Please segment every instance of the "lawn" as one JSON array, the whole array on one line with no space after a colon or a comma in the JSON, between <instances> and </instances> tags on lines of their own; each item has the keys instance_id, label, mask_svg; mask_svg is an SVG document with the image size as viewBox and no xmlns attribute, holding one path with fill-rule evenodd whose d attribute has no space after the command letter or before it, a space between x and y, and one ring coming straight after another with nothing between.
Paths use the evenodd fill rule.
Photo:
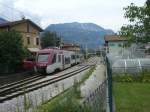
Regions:
<instances>
[{"instance_id":1,"label":"lawn","mask_svg":"<svg viewBox=\"0 0 150 112\"><path fill-rule=\"evenodd\" d=\"M113 85L113 91L115 106L116 112L150 112L150 83L138 83L132 82L134 83L124 83L126 82L122 83L114 82Z\"/></svg>"}]
</instances>

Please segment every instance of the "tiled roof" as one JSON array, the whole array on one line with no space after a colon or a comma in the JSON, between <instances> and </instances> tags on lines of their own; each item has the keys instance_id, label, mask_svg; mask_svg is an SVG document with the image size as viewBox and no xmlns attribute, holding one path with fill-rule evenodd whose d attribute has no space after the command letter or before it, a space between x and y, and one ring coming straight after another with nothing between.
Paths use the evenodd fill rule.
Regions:
<instances>
[{"instance_id":1,"label":"tiled roof","mask_svg":"<svg viewBox=\"0 0 150 112\"><path fill-rule=\"evenodd\" d=\"M79 45L68 43L66 43L62 46L65 47L81 47Z\"/></svg>"},{"instance_id":2,"label":"tiled roof","mask_svg":"<svg viewBox=\"0 0 150 112\"><path fill-rule=\"evenodd\" d=\"M104 38L105 41L123 41L128 40L126 39L128 38L117 35L106 35Z\"/></svg>"},{"instance_id":3,"label":"tiled roof","mask_svg":"<svg viewBox=\"0 0 150 112\"><path fill-rule=\"evenodd\" d=\"M43 29L41 28L33 22L31 20L27 19L22 19L22 20L10 22L7 22L0 24L0 28L11 26L17 25L18 24L28 22L38 29L39 31L43 31Z\"/></svg>"}]
</instances>

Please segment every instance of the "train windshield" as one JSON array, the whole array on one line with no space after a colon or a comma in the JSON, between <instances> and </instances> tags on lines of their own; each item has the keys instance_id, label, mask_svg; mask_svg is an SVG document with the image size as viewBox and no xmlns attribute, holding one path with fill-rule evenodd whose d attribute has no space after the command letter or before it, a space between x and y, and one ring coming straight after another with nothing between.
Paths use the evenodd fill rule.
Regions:
<instances>
[{"instance_id":1,"label":"train windshield","mask_svg":"<svg viewBox=\"0 0 150 112\"><path fill-rule=\"evenodd\" d=\"M38 57L38 62L47 62L48 60L48 58L49 54L39 54Z\"/></svg>"}]
</instances>

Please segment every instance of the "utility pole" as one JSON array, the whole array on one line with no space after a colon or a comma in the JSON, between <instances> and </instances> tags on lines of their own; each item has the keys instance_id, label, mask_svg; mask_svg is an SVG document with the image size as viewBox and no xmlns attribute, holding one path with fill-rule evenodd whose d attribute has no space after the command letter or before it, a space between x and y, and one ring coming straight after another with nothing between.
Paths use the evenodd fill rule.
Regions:
<instances>
[{"instance_id":1,"label":"utility pole","mask_svg":"<svg viewBox=\"0 0 150 112\"><path fill-rule=\"evenodd\" d=\"M86 53L86 60L88 55L88 50L87 45L86 43L85 45L86 49L85 47Z\"/></svg>"},{"instance_id":2,"label":"utility pole","mask_svg":"<svg viewBox=\"0 0 150 112\"><path fill-rule=\"evenodd\" d=\"M60 49L62 49L63 41L62 37L60 35Z\"/></svg>"}]
</instances>

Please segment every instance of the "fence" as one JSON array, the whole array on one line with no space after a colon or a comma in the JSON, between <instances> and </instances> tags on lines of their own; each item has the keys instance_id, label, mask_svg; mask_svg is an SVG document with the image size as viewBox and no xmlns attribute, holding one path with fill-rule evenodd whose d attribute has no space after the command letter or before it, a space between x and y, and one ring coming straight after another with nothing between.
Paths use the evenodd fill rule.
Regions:
<instances>
[{"instance_id":1,"label":"fence","mask_svg":"<svg viewBox=\"0 0 150 112\"><path fill-rule=\"evenodd\" d=\"M107 84L107 80L105 80L102 84L98 86L96 90L92 93L91 93L89 97L88 97L84 100L83 104L91 110L91 112L106 112L106 94Z\"/></svg>"},{"instance_id":2,"label":"fence","mask_svg":"<svg viewBox=\"0 0 150 112\"><path fill-rule=\"evenodd\" d=\"M105 60L107 68L107 73L108 87L108 100L109 108L109 112L113 112L113 103L112 90L112 85L113 87L112 82L112 70L108 57L107 59L107 55L105 59L107 60Z\"/></svg>"}]
</instances>

